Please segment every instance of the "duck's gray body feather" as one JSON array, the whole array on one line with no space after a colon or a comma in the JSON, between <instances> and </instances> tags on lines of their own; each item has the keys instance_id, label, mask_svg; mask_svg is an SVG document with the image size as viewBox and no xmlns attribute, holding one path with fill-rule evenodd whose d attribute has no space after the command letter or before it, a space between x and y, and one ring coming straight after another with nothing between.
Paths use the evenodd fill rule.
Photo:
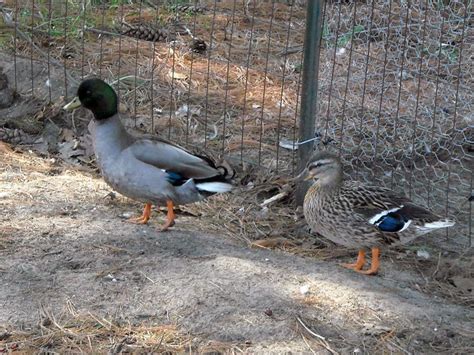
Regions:
<instances>
[{"instance_id":1,"label":"duck's gray body feather","mask_svg":"<svg viewBox=\"0 0 474 355\"><path fill-rule=\"evenodd\" d=\"M200 201L206 197L198 190L193 179L205 179L222 174L202 159L189 153L183 149L168 142L151 137L143 138L136 138L125 131L118 114L104 120L92 120L89 125L89 130L91 134L95 153L101 173L105 181L118 192L128 197L145 202L151 202L160 206L170 200L177 204L185 204ZM179 186L174 186L169 182L166 171L172 171L188 178L186 182Z\"/></svg>"}]
</instances>

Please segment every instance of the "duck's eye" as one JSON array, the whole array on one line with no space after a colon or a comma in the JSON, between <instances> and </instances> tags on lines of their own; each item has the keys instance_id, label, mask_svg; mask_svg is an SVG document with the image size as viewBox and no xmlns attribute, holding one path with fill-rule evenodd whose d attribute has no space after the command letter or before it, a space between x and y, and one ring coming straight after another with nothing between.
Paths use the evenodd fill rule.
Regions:
<instances>
[{"instance_id":1,"label":"duck's eye","mask_svg":"<svg viewBox=\"0 0 474 355\"><path fill-rule=\"evenodd\" d=\"M324 165L324 164L320 162L316 162L316 163L311 164L309 168L311 169L318 168Z\"/></svg>"}]
</instances>

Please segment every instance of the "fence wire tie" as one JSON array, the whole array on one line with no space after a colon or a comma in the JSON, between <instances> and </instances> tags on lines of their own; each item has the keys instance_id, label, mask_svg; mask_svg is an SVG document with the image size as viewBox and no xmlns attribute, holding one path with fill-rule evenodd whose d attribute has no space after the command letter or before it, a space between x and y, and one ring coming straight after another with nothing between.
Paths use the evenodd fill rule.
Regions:
<instances>
[{"instance_id":1,"label":"fence wire tie","mask_svg":"<svg viewBox=\"0 0 474 355\"><path fill-rule=\"evenodd\" d=\"M309 143L309 142L314 141L318 139L320 139L320 137L313 137L313 138L300 142L296 142L295 145L299 145L298 146Z\"/></svg>"}]
</instances>

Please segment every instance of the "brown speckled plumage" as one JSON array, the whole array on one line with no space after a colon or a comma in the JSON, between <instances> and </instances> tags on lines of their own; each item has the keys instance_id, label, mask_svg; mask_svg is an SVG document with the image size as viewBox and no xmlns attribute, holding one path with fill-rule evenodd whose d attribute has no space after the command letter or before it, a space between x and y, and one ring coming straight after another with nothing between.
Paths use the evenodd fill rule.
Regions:
<instances>
[{"instance_id":1,"label":"brown speckled plumage","mask_svg":"<svg viewBox=\"0 0 474 355\"><path fill-rule=\"evenodd\" d=\"M350 248L362 250L368 248L378 248L382 246L396 244L403 244L435 229L452 226L454 222L444 219L425 208L415 204L405 197L396 194L388 188L369 186L356 181L347 182L342 180L342 166L338 157L330 152L323 151L314 154L308 162L305 170L300 176L308 175L315 180L307 192L304 201L304 213L306 221L313 231L337 244ZM356 271L360 271L360 267L355 267Z\"/></svg>"},{"instance_id":2,"label":"brown speckled plumage","mask_svg":"<svg viewBox=\"0 0 474 355\"><path fill-rule=\"evenodd\" d=\"M335 162L335 170L330 172L329 180L322 183L317 180L309 189L306 195L304 203L304 212L306 220L312 229L335 243L352 248L367 248L396 243L404 243L430 231L422 228L425 224L443 220L443 218L424 208L416 205L406 197L397 195L392 191L386 188L366 185L353 181L347 182L342 180L342 167L339 159L334 155L328 152L321 152L314 155L309 163L324 160L331 160ZM369 222L370 218L386 210L397 208L403 206L398 212L404 212L411 221L410 225L402 231L397 233L384 232Z\"/></svg>"}]
</instances>

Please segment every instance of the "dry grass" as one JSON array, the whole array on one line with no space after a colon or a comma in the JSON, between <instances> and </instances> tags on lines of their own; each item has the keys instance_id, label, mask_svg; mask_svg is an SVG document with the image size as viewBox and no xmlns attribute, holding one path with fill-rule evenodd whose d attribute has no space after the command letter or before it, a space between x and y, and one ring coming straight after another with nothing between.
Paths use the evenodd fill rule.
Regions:
<instances>
[{"instance_id":1,"label":"dry grass","mask_svg":"<svg viewBox=\"0 0 474 355\"><path fill-rule=\"evenodd\" d=\"M34 171L43 173L48 171L50 168L50 164L47 164L44 159L38 157L32 153L19 154L12 149L13 148L4 142L0 142L0 153L2 158L0 161L0 167L2 171L6 171L13 168L19 168L22 172L27 173Z\"/></svg>"},{"instance_id":2,"label":"dry grass","mask_svg":"<svg viewBox=\"0 0 474 355\"><path fill-rule=\"evenodd\" d=\"M0 328L0 352L20 351L25 352L48 352L53 351L63 353L120 353L127 352L168 353L199 352L225 352L242 351L246 345L202 340L198 337L191 336L177 326L169 325L148 325L143 323L137 324L121 321L116 321L99 317L89 312L85 313L78 312L72 303L68 302L60 314L55 316L43 306L38 317L38 326L21 330L15 327L6 327Z\"/></svg>"},{"instance_id":3,"label":"dry grass","mask_svg":"<svg viewBox=\"0 0 474 355\"><path fill-rule=\"evenodd\" d=\"M121 324L97 317L91 314L78 314L71 303L67 310L58 319L43 309L38 328L31 330L2 329L0 345L3 351L13 351L17 350L29 352L34 351L47 352L52 350L64 352L107 352L116 353L133 351L162 353L165 352L183 352L193 347L190 337L180 333L175 326L152 326L125 324Z\"/></svg>"}]
</instances>

